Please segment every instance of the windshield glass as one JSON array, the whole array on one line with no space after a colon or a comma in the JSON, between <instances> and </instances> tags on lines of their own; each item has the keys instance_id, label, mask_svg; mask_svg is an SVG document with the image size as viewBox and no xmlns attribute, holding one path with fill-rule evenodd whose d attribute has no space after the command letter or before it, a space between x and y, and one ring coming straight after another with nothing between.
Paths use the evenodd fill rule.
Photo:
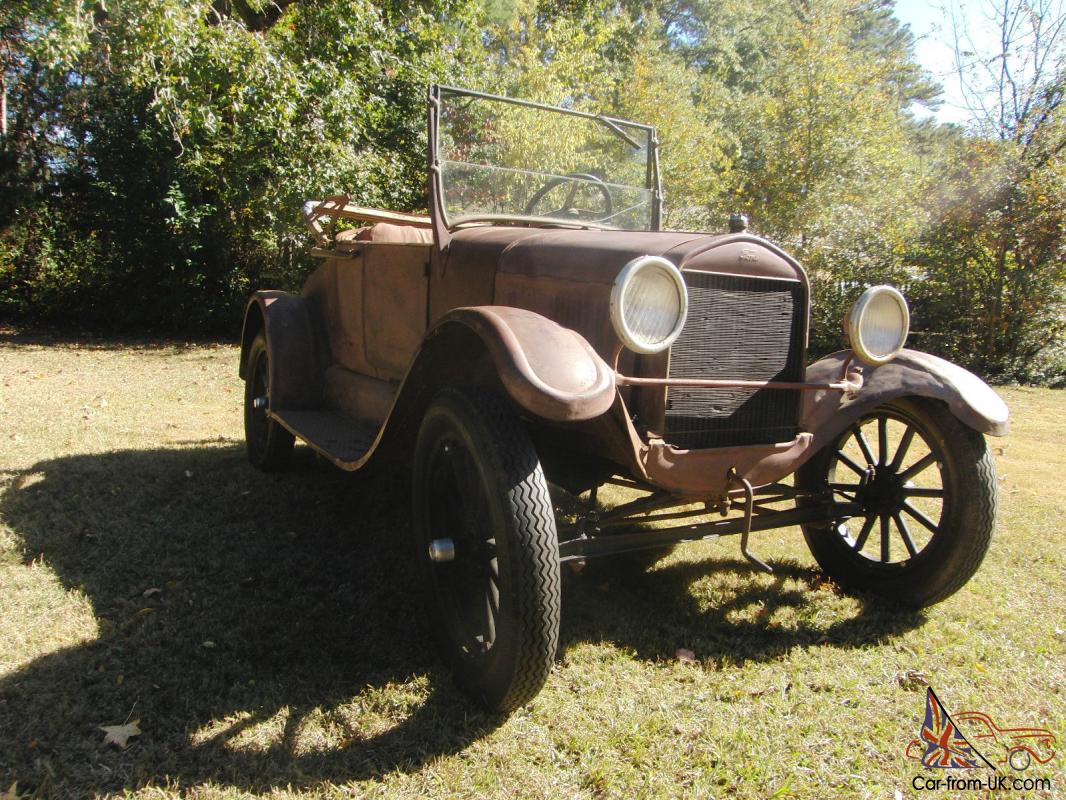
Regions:
<instances>
[{"instance_id":1,"label":"windshield glass","mask_svg":"<svg viewBox=\"0 0 1066 800\"><path fill-rule=\"evenodd\" d=\"M438 123L438 153L444 209L448 225L480 221L528 221L635 230L651 230L655 217L654 171L651 127L613 119L526 104L441 87Z\"/></svg>"}]
</instances>

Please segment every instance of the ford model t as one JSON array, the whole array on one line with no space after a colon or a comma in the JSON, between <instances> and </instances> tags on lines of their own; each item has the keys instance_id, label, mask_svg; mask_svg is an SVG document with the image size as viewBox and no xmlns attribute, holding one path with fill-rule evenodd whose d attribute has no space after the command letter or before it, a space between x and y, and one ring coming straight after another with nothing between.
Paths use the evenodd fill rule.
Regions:
<instances>
[{"instance_id":1,"label":"ford model t","mask_svg":"<svg viewBox=\"0 0 1066 800\"><path fill-rule=\"evenodd\" d=\"M844 321L851 348L807 364L809 285L803 266L777 246L746 231L738 218L723 235L661 230L662 199L655 128L613 118L435 85L429 92L429 216L355 207L344 196L308 203L304 210L323 261L298 294L256 291L245 317L240 366L246 384L245 423L249 458L261 470L281 469L298 438L345 471L388 457L411 464L414 556L427 589L427 607L441 650L461 686L492 708L513 709L539 692L557 651L561 563L664 548L681 541L737 535L743 552L757 568L770 569L748 549L751 533L798 525L823 572L838 586L913 606L932 605L956 591L975 573L989 545L996 512L996 478L984 434L1005 435L1009 413L1000 398L976 376L939 358L904 348L910 314L902 294L887 285L866 288ZM587 502L584 512L556 516L549 483ZM596 489L607 482L628 486L632 499L604 508L596 503Z\"/></svg>"}]
</instances>

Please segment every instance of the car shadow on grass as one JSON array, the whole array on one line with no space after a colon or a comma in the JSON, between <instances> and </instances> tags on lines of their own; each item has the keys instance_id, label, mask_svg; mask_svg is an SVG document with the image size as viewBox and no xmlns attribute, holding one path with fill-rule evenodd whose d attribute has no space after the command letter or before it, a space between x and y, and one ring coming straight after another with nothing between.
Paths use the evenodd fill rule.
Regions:
<instances>
[{"instance_id":1,"label":"car shadow on grass","mask_svg":"<svg viewBox=\"0 0 1066 800\"><path fill-rule=\"evenodd\" d=\"M145 785L182 787L211 782L253 792L373 778L397 771L412 772L438 756L457 752L496 729L504 718L478 711L453 686L435 658L408 555L408 482L404 474L382 470L349 476L320 463L303 448L292 471L268 476L250 469L239 446L192 442L189 447L73 456L42 462L8 480L0 500L0 515L22 544L24 563L50 569L66 589L86 597L98 630L83 643L52 651L0 679L0 783L47 796L75 796ZM721 662L772 658L791 647L821 643L852 647L906 630L921 621L915 614L870 611L829 625L775 630L761 618L737 623L730 612L757 604L766 608L810 603L811 592L747 579L750 566L737 560L668 564L649 574L611 581L607 589L592 579L565 582L563 646L592 639L615 641L646 660L671 659L679 642ZM735 591L713 609L700 609L688 588L709 573L738 572ZM136 718L143 732L123 751L105 745L99 726L119 724ZM92 621L49 621L48 611L26 611L46 637ZM778 572L784 578L813 581L813 572L787 563ZM43 600L55 601L54 590L41 590Z\"/></svg>"},{"instance_id":2,"label":"car shadow on grass","mask_svg":"<svg viewBox=\"0 0 1066 800\"><path fill-rule=\"evenodd\" d=\"M66 588L86 596L100 631L92 641L53 652L0 679L0 783L48 796L87 796L97 791L149 785L188 786L209 780L251 791L332 781L341 783L415 768L440 754L456 752L499 726L501 717L477 712L453 686L434 656L405 554L409 488L402 474L348 475L320 464L304 449L295 469L282 475L263 475L247 466L242 447L202 445L192 449L133 451L68 457L42 462L11 480L0 503L0 515L22 543L24 562L50 568ZM137 718L143 731L124 752L105 745L100 725L115 725ZM31 626L62 630L65 623L41 618Z\"/></svg>"},{"instance_id":3,"label":"car shadow on grass","mask_svg":"<svg viewBox=\"0 0 1066 800\"><path fill-rule=\"evenodd\" d=\"M668 560L647 571L634 568L622 559L612 563L606 559L592 575L569 581L569 593L564 599L563 650L583 642L610 642L643 659L657 662L675 660L678 648L690 649L702 662L724 667L777 659L796 648L826 646L845 649L865 646L900 635L921 625L926 619L924 612L889 606L872 598L857 601L859 611L849 616L833 615L828 622L823 611L827 601L841 605L841 597L816 569L788 560L772 560L773 575L765 575L745 560L725 555L694 560ZM693 586L707 579L714 585L701 591L693 591ZM736 547L735 539L727 539L715 549Z\"/></svg>"}]
</instances>

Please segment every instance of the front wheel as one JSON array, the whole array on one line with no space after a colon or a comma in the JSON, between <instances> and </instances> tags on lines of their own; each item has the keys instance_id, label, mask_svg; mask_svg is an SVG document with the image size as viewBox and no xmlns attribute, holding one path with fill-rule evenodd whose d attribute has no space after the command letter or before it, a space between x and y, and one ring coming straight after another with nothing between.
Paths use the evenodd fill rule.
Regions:
<instances>
[{"instance_id":1,"label":"front wheel","mask_svg":"<svg viewBox=\"0 0 1066 800\"><path fill-rule=\"evenodd\" d=\"M960 589L976 572L990 545L997 507L997 489L994 465L983 436L962 424L942 403L918 398L895 400L871 411L799 470L796 485L830 499L860 505L860 515L827 523L804 525L804 534L810 550L828 577L847 590L873 593L898 604L921 608L941 601Z\"/></svg>"},{"instance_id":2,"label":"front wheel","mask_svg":"<svg viewBox=\"0 0 1066 800\"><path fill-rule=\"evenodd\" d=\"M558 645L560 610L560 574L556 526L547 486L534 445L509 406L497 395L482 390L446 389L437 395L423 419L416 444L413 473L414 541L426 588L427 611L442 654L460 687L491 709L510 712L538 694L549 673Z\"/></svg>"}]
</instances>

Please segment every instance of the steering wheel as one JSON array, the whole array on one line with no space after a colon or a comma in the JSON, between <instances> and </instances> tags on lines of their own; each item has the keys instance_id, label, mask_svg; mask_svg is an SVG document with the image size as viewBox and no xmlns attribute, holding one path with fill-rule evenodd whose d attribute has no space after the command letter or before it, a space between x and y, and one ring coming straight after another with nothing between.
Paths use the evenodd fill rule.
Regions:
<instances>
[{"instance_id":1,"label":"steering wheel","mask_svg":"<svg viewBox=\"0 0 1066 800\"><path fill-rule=\"evenodd\" d=\"M594 220L612 215L613 205L609 190L602 179L594 175L586 173L571 173L565 176L554 177L537 190L525 206L524 214L528 216L543 216ZM536 207L544 197L556 187L569 181L573 184L563 206L545 215L538 215L534 213ZM575 208L573 204L579 188L590 183L597 188L605 201L602 213L583 208Z\"/></svg>"}]
</instances>

